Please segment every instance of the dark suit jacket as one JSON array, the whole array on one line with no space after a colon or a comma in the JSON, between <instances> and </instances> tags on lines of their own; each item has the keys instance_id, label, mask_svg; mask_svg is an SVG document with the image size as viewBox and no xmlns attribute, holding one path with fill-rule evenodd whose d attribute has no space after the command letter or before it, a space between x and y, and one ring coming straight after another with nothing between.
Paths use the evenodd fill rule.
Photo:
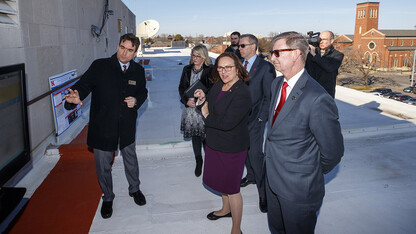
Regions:
<instances>
[{"instance_id":1,"label":"dark suit jacket","mask_svg":"<svg viewBox=\"0 0 416 234\"><path fill-rule=\"evenodd\" d=\"M270 88L273 80L276 76L275 69L273 65L267 61L257 56L257 57L252 66L250 72L249 70L250 79L248 83L251 96L252 104L252 111L250 115L249 122L250 125L259 121L264 123L267 122L271 98L271 90Z\"/></svg>"},{"instance_id":2,"label":"dark suit jacket","mask_svg":"<svg viewBox=\"0 0 416 234\"><path fill-rule=\"evenodd\" d=\"M251 108L251 100L250 93L247 86L243 82L239 80L216 102L216 99L222 88L223 84L221 81L214 84L207 96L209 114L205 120L206 134L206 144L211 148L215 150L227 153L234 153L246 150L249 146L248 118Z\"/></svg>"},{"instance_id":3,"label":"dark suit jacket","mask_svg":"<svg viewBox=\"0 0 416 234\"><path fill-rule=\"evenodd\" d=\"M188 99L186 98L184 94L185 90L189 88L191 84L190 83L191 73L193 68L193 64L189 64L184 67L183 70L180 81L178 89L180 97L180 101L187 107L187 103ZM208 66L204 64L203 65L203 69L200 81L203 83L208 90L212 87L213 84L211 80L212 78L212 74L211 76L213 66L212 65Z\"/></svg>"},{"instance_id":4,"label":"dark suit jacket","mask_svg":"<svg viewBox=\"0 0 416 234\"><path fill-rule=\"evenodd\" d=\"M308 73L334 98L335 94L336 78L338 74L338 70L341 65L344 55L344 54L335 49L332 45L324 54L325 55L321 56L319 48L317 48L317 54L313 57L309 52L307 59L305 67Z\"/></svg>"},{"instance_id":5,"label":"dark suit jacket","mask_svg":"<svg viewBox=\"0 0 416 234\"><path fill-rule=\"evenodd\" d=\"M113 57L95 60L79 81L70 88L79 91L80 99L82 100L92 93L91 99L90 118L88 129L87 144L91 147L106 151L115 151L119 143L121 149L135 142L137 111L139 107L143 104L147 97L146 81L143 67L132 60L125 74L122 71L115 53ZM136 97L137 101L135 108L128 108L124 100L128 96ZM70 109L76 106L65 102L65 108Z\"/></svg>"},{"instance_id":6,"label":"dark suit jacket","mask_svg":"<svg viewBox=\"0 0 416 234\"><path fill-rule=\"evenodd\" d=\"M300 78L289 95L273 126L269 125L266 142L266 155L265 160L267 177L272 191L282 198L300 203L316 202L322 201L324 194L324 179L323 175L333 169L340 161L344 151L343 139L338 118L338 111L335 102L315 80L304 71ZM283 81L283 77L277 77L272 84L272 101L269 118L272 118L278 95Z\"/></svg>"},{"instance_id":7,"label":"dark suit jacket","mask_svg":"<svg viewBox=\"0 0 416 234\"><path fill-rule=\"evenodd\" d=\"M234 52L234 48L233 50L232 46L228 46L225 50L224 52L231 52L236 54L240 60L242 59L241 54L239 50L240 49L236 49Z\"/></svg>"}]
</instances>

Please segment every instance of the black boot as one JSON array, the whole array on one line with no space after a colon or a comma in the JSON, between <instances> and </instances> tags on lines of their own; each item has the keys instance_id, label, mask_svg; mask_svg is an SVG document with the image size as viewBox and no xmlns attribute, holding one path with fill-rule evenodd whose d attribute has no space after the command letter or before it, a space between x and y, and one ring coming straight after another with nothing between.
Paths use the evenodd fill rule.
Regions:
<instances>
[{"instance_id":1,"label":"black boot","mask_svg":"<svg viewBox=\"0 0 416 234\"><path fill-rule=\"evenodd\" d=\"M195 176L198 177L201 175L202 171L203 160L201 155L196 155L195 158L196 161Z\"/></svg>"}]
</instances>

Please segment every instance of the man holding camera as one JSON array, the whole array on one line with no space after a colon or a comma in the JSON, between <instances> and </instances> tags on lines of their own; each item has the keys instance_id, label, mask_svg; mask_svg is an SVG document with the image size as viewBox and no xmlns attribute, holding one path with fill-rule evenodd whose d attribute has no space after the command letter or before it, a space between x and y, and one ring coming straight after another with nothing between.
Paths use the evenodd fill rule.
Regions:
<instances>
[{"instance_id":1,"label":"man holding camera","mask_svg":"<svg viewBox=\"0 0 416 234\"><path fill-rule=\"evenodd\" d=\"M336 78L338 74L338 70L341 65L344 55L344 54L335 49L332 44L334 41L334 36L333 32L329 31L323 31L319 36L320 40L318 48L310 44L309 45L310 49L307 58L305 67L309 75L313 77L334 99L335 96Z\"/></svg>"}]
</instances>

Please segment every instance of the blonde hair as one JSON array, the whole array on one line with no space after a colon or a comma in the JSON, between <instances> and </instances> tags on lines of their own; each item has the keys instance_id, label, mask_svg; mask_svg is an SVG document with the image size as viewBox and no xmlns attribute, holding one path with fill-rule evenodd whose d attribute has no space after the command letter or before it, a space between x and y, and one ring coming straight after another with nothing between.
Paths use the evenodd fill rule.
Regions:
<instances>
[{"instance_id":1,"label":"blonde hair","mask_svg":"<svg viewBox=\"0 0 416 234\"><path fill-rule=\"evenodd\" d=\"M195 52L204 59L204 63L207 67L208 66L212 64L211 58L210 60L208 53L208 50L205 45L199 44L192 48L191 53L190 64L192 64L193 63L192 58L193 53Z\"/></svg>"}]
</instances>

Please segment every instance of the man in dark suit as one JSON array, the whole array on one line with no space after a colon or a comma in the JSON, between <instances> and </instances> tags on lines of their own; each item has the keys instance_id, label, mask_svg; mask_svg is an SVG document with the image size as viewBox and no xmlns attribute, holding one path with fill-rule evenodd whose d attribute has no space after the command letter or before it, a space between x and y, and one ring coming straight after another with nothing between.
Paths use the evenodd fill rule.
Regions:
<instances>
[{"instance_id":1,"label":"man in dark suit","mask_svg":"<svg viewBox=\"0 0 416 234\"><path fill-rule=\"evenodd\" d=\"M253 34L245 34L240 37L240 51L243 58L243 65L250 75L250 80L248 83L252 101L252 109L249 120L250 146L246 161L247 175L241 180L241 187L244 187L252 183L257 185L259 196L259 207L262 212L267 212L267 207L265 194L263 166L264 157L263 148L265 126L268 119L271 96L271 92L270 87L272 82L276 75L275 70L272 64L259 57L256 53L258 45L258 40Z\"/></svg>"},{"instance_id":2,"label":"man in dark suit","mask_svg":"<svg viewBox=\"0 0 416 234\"><path fill-rule=\"evenodd\" d=\"M136 56L140 41L136 36L130 33L121 36L116 54L109 58L95 60L79 81L70 88L70 93L65 96L65 109L72 109L78 104L91 93L90 119L88 129L87 144L94 149L94 155L98 181L103 192L101 214L103 218L109 218L112 214L112 207L114 196L112 182L111 168L114 152L119 148L122 154L126 175L129 185L129 193L134 199L135 203L141 206L146 204L145 198L140 189L139 170L135 146L136 121L138 108L143 104L147 97L146 81L143 68L132 60Z\"/></svg>"},{"instance_id":3,"label":"man in dark suit","mask_svg":"<svg viewBox=\"0 0 416 234\"><path fill-rule=\"evenodd\" d=\"M240 36L241 34L237 31L233 31L230 36L231 44L230 46L226 48L224 52L231 52L235 54L240 58L238 59L242 59L239 49Z\"/></svg>"},{"instance_id":4,"label":"man in dark suit","mask_svg":"<svg viewBox=\"0 0 416 234\"><path fill-rule=\"evenodd\" d=\"M265 155L266 181L266 193L268 209L268 220L270 231L274 233L314 233L317 217L317 213L322 203L324 195L324 174L332 170L340 161L344 151L343 139L338 118L338 110L333 99L304 69L305 62L309 47L307 41L301 34L294 32L287 32L276 36L272 41L273 48L271 59L276 69L284 75L276 78L271 86L272 98L269 117L270 121L267 134Z\"/></svg>"},{"instance_id":5,"label":"man in dark suit","mask_svg":"<svg viewBox=\"0 0 416 234\"><path fill-rule=\"evenodd\" d=\"M334 34L330 31L323 31L319 36L321 40L318 48L311 45L308 46L310 47L306 62L306 69L309 75L313 77L334 99L335 95L336 79L338 74L338 70L341 65L344 55L333 47L334 38Z\"/></svg>"}]
</instances>

